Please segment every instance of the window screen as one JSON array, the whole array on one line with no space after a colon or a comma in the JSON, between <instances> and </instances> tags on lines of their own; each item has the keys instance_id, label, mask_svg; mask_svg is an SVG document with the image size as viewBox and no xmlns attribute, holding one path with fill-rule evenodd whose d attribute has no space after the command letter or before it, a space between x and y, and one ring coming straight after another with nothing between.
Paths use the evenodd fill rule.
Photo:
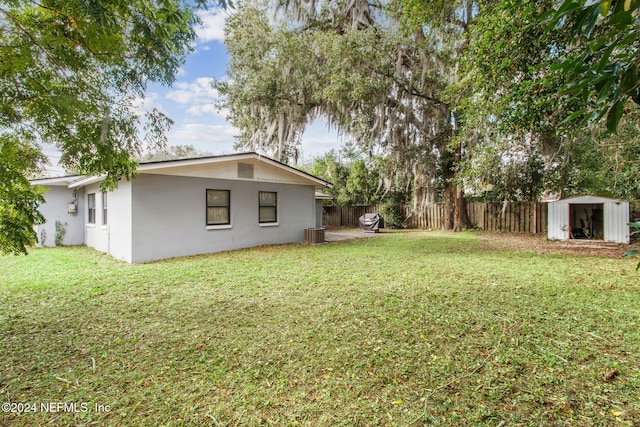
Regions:
<instances>
[{"instance_id":1,"label":"window screen","mask_svg":"<svg viewBox=\"0 0 640 427\"><path fill-rule=\"evenodd\" d=\"M108 209L107 196L107 192L102 192L102 211L103 209L102 224L107 226L108 222Z\"/></svg>"},{"instance_id":2,"label":"window screen","mask_svg":"<svg viewBox=\"0 0 640 427\"><path fill-rule=\"evenodd\" d=\"M277 222L277 192L259 192L259 223L266 223Z\"/></svg>"},{"instance_id":3,"label":"window screen","mask_svg":"<svg viewBox=\"0 0 640 427\"><path fill-rule=\"evenodd\" d=\"M225 225L230 224L230 190L207 190L206 199L207 197L207 202L206 221L207 225Z\"/></svg>"},{"instance_id":4,"label":"window screen","mask_svg":"<svg viewBox=\"0 0 640 427\"><path fill-rule=\"evenodd\" d=\"M95 224L96 220L96 202L95 193L91 193L87 195L87 199L88 215L87 223L91 224Z\"/></svg>"}]
</instances>

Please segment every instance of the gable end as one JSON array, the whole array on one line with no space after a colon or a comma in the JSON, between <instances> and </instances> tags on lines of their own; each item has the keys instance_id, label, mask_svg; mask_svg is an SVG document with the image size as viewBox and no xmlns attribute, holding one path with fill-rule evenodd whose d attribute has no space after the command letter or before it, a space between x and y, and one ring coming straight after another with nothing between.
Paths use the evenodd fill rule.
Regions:
<instances>
[{"instance_id":1,"label":"gable end","mask_svg":"<svg viewBox=\"0 0 640 427\"><path fill-rule=\"evenodd\" d=\"M253 164L237 162L237 177L240 179L254 179L254 166Z\"/></svg>"}]
</instances>

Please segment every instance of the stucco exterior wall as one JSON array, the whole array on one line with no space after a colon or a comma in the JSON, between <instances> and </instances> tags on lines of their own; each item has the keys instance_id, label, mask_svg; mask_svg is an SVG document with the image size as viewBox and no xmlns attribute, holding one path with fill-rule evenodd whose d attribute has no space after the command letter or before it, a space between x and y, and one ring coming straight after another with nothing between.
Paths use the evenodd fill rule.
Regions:
<instances>
[{"instance_id":1,"label":"stucco exterior wall","mask_svg":"<svg viewBox=\"0 0 640 427\"><path fill-rule=\"evenodd\" d=\"M311 185L301 185L248 181L142 174L132 180L132 253L131 262L137 263L173 257L192 255L270 244L303 242L305 228L313 228L316 224L315 188ZM230 190L230 208L231 226L227 228L209 229L206 224L206 189ZM258 191L277 191L277 225L260 225L258 215Z\"/></svg>"},{"instance_id":2,"label":"stucco exterior wall","mask_svg":"<svg viewBox=\"0 0 640 427\"><path fill-rule=\"evenodd\" d=\"M84 243L84 206L81 189L79 193L77 204L76 214L68 213L68 205L74 201L74 190L70 189L65 186L43 186L49 190L44 195L45 203L40 206L39 210L47 222L34 227L38 237L38 246L55 247L56 226L55 228L56 221L59 221L65 230L64 236L62 240L62 245L79 245Z\"/></svg>"},{"instance_id":3,"label":"stucco exterior wall","mask_svg":"<svg viewBox=\"0 0 640 427\"><path fill-rule=\"evenodd\" d=\"M316 211L315 216L316 214L315 227L318 228L322 228L323 226L323 204L322 200L316 200Z\"/></svg>"},{"instance_id":4,"label":"stucco exterior wall","mask_svg":"<svg viewBox=\"0 0 640 427\"><path fill-rule=\"evenodd\" d=\"M115 258L129 262L132 262L132 209L131 204L132 182L122 180L117 189L108 193L108 220L109 242L109 253Z\"/></svg>"},{"instance_id":5,"label":"stucco exterior wall","mask_svg":"<svg viewBox=\"0 0 640 427\"><path fill-rule=\"evenodd\" d=\"M94 248L100 251L109 253L109 226L101 224L103 220L102 201L100 184L94 184L84 187L84 193L83 197L84 201L84 208L81 214L84 216L85 228L85 241L86 245ZM88 201L90 193L95 195L95 204L96 214L94 223L89 223Z\"/></svg>"}]
</instances>

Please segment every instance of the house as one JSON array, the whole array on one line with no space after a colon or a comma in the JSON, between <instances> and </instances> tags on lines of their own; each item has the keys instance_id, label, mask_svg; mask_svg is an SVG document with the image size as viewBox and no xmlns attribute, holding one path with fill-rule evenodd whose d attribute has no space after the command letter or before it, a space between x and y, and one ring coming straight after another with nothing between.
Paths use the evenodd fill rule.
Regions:
<instances>
[{"instance_id":1,"label":"house","mask_svg":"<svg viewBox=\"0 0 640 427\"><path fill-rule=\"evenodd\" d=\"M141 163L131 181L122 180L115 191L102 192L100 187L105 176L49 178L34 180L33 184L49 188L41 210L47 222L36 229L42 246L53 246L57 229L65 228L61 244L84 244L130 263L138 263L174 257L193 255L270 244L303 242L305 228L316 228L318 224L315 190L330 187L330 183L264 156L252 152L247 153L178 160Z\"/></svg>"},{"instance_id":2,"label":"house","mask_svg":"<svg viewBox=\"0 0 640 427\"><path fill-rule=\"evenodd\" d=\"M602 240L607 242L628 243L630 238L629 225L629 203L625 201L587 195L552 202L548 204L548 239L553 240L564 240L577 239Z\"/></svg>"}]
</instances>

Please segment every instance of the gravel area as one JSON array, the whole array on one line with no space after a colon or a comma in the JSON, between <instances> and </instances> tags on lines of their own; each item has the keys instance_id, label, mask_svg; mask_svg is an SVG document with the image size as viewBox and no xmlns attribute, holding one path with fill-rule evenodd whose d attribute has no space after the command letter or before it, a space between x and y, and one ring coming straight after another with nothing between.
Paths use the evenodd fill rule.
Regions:
<instances>
[{"instance_id":1,"label":"gravel area","mask_svg":"<svg viewBox=\"0 0 640 427\"><path fill-rule=\"evenodd\" d=\"M382 235L382 233L365 232L359 229L325 229L325 241L329 242L347 240L361 238L370 238Z\"/></svg>"}]
</instances>

